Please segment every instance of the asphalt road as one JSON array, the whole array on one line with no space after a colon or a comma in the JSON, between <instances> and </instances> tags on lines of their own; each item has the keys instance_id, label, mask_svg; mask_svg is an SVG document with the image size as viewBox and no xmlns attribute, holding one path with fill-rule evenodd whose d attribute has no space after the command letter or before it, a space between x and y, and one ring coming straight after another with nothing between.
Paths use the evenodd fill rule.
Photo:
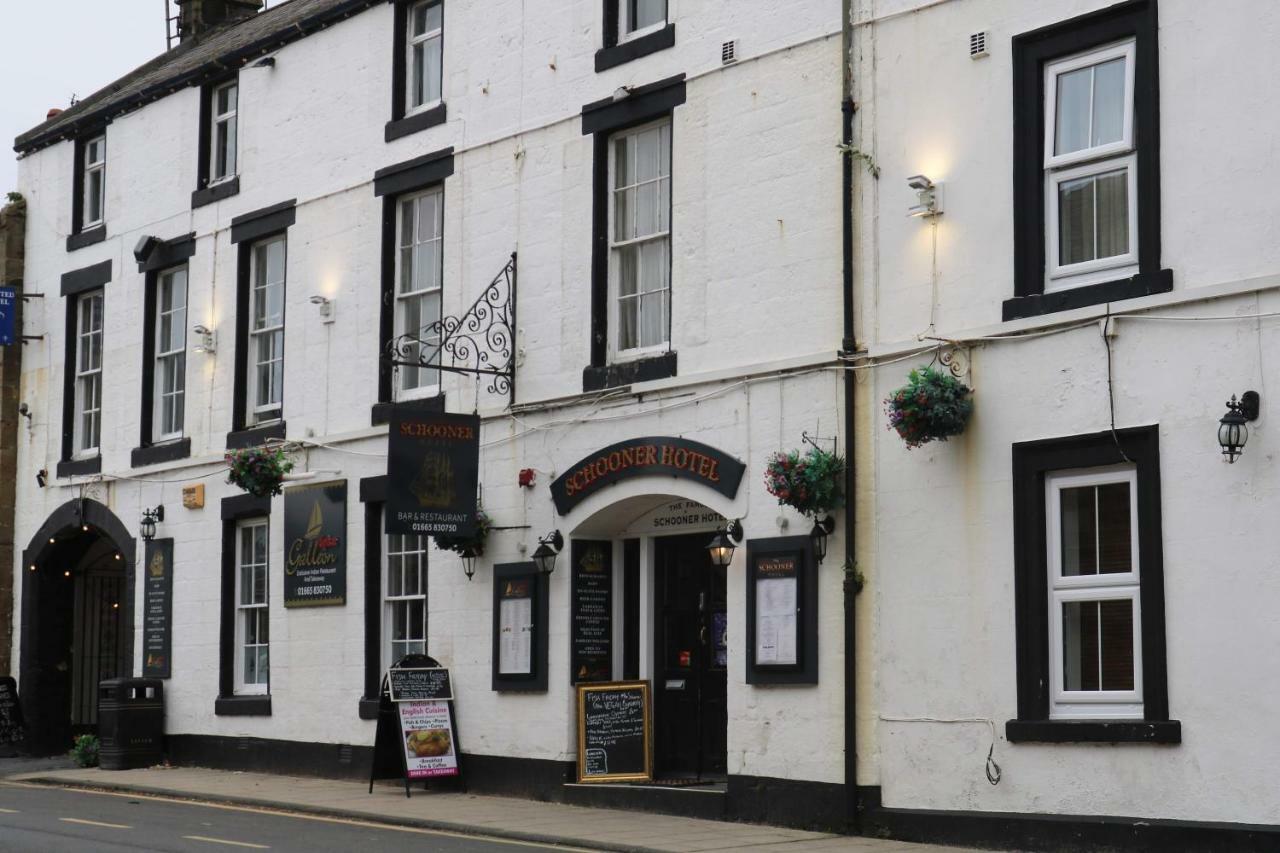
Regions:
<instances>
[{"instance_id":1,"label":"asphalt road","mask_svg":"<svg viewBox=\"0 0 1280 853\"><path fill-rule=\"evenodd\" d=\"M399 851L465 853L520 853L549 850L564 851L568 848L399 827L367 822L278 813L249 808L195 803L158 798L91 792L0 782L0 851L52 853L122 853L126 851L178 851L200 853L262 850L334 853Z\"/></svg>"}]
</instances>

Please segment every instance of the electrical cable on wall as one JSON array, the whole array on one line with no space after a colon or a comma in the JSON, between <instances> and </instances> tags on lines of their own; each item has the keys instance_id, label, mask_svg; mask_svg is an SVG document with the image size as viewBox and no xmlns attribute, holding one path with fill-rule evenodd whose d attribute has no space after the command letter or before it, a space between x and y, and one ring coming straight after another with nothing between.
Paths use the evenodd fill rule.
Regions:
<instances>
[{"instance_id":1,"label":"electrical cable on wall","mask_svg":"<svg viewBox=\"0 0 1280 853\"><path fill-rule=\"evenodd\" d=\"M903 717L880 715L879 720L886 722L899 722L953 724L979 723L988 725L991 733L991 740L984 770L987 781L993 786L998 785L1002 778L1002 769L994 758L994 747L997 739L994 719L980 717L942 718L924 716L914 717Z\"/></svg>"}]
</instances>

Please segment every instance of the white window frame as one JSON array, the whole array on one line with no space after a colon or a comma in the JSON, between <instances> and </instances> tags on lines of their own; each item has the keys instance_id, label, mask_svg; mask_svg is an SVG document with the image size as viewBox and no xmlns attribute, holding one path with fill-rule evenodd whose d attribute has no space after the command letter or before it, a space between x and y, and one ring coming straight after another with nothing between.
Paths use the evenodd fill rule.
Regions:
<instances>
[{"instance_id":1,"label":"white window frame","mask_svg":"<svg viewBox=\"0 0 1280 853\"><path fill-rule=\"evenodd\" d=\"M609 248L608 271L608 306L610 330L608 337L608 350L611 361L620 362L635 360L670 351L671 345L672 313L672 254L674 171L674 124L670 115L612 135L608 141L607 223ZM668 184L667 216L666 228L645 236L618 241L616 235L617 194L621 192L641 185L635 184L620 188L616 186L617 159L616 144L621 139L632 139L645 132L663 126L668 127L668 157L669 173L665 176ZM667 259L665 297L665 340L657 344L625 348L621 347L622 314L620 290L621 268L620 257L622 249L663 239L667 241ZM637 325L640 320L637 310Z\"/></svg>"},{"instance_id":2,"label":"white window frame","mask_svg":"<svg viewBox=\"0 0 1280 853\"><path fill-rule=\"evenodd\" d=\"M621 43L639 38L664 29L672 19L673 13L672 6L676 0L666 0L666 13L663 19L657 22L638 29L631 29L631 5L634 0L615 0L618 4L618 42Z\"/></svg>"},{"instance_id":3,"label":"white window frame","mask_svg":"<svg viewBox=\"0 0 1280 853\"><path fill-rule=\"evenodd\" d=\"M393 653L393 613L397 606L404 604L406 609L419 602L422 609L423 636L420 638L424 655L426 651L427 641L429 547L430 540L429 536L409 534L402 537L383 533L383 554L381 570L382 612L382 640L381 653L384 671L401 657ZM390 576L392 556L419 555L421 570L417 595L405 595L403 577L404 573L403 562L401 568L401 595L390 595ZM419 547L393 551L392 545L394 539L401 539L408 546L416 539ZM413 638L402 642L417 642L419 638Z\"/></svg>"},{"instance_id":4,"label":"white window frame","mask_svg":"<svg viewBox=\"0 0 1280 853\"><path fill-rule=\"evenodd\" d=\"M1046 269L1045 292L1054 292L1126 277L1138 273L1138 258L1136 149L1134 143L1134 97L1136 73L1136 40L1128 39L1048 63L1044 67L1044 122L1043 159L1045 174L1046 229L1045 233ZM1065 181L1101 174L1127 167L1129 251L1124 254L1064 265L1060 263L1058 185ZM1120 58L1125 58L1125 81L1121 140L1064 154L1055 154L1058 79L1061 75Z\"/></svg>"},{"instance_id":5,"label":"white window frame","mask_svg":"<svg viewBox=\"0 0 1280 853\"><path fill-rule=\"evenodd\" d=\"M103 224L105 220L105 182L106 148L105 133L88 140L84 145L84 176L82 208L83 213L81 230L86 230ZM95 175L99 176L99 207L96 211L92 209L90 200L92 183ZM98 159L89 159L96 146L99 155Z\"/></svg>"},{"instance_id":6,"label":"white window frame","mask_svg":"<svg viewBox=\"0 0 1280 853\"><path fill-rule=\"evenodd\" d=\"M235 606L236 610L235 635L234 690L237 695L265 695L270 693L270 593L271 559L269 517L255 517L238 522L235 543ZM254 644L254 648L267 647L267 672L265 680L250 683L245 680L246 621L250 612L265 614L268 626L267 642ZM244 602L244 573L246 568L262 571L264 576L263 601ZM266 541L264 551L266 560L262 563L252 562L245 564L243 543L245 535L254 535L259 529Z\"/></svg>"},{"instance_id":7,"label":"white window frame","mask_svg":"<svg viewBox=\"0 0 1280 853\"><path fill-rule=\"evenodd\" d=\"M412 115L432 109L441 104L443 100L444 81L443 76L443 25L444 13L442 0L421 0L408 8L406 21L405 116ZM422 104L414 105L413 100L416 95L416 88L414 84L414 49L420 44L424 44L432 40L440 40L440 65L439 70L440 92L434 99L424 100ZM417 35L413 33L414 19L418 10L438 4L441 8L440 26ZM427 71L424 65L424 78Z\"/></svg>"},{"instance_id":8,"label":"white window frame","mask_svg":"<svg viewBox=\"0 0 1280 853\"><path fill-rule=\"evenodd\" d=\"M1048 574L1050 701L1050 719L1142 719L1144 715L1143 694L1139 531L1137 471L1132 465L1053 472L1046 475L1046 538ZM1065 690L1062 604L1075 601L1097 601L1130 600L1133 610L1133 638L1134 689L1130 691L1073 691ZM1062 576L1061 492L1066 489L1114 484L1127 482L1129 489L1131 572Z\"/></svg>"},{"instance_id":9,"label":"white window frame","mask_svg":"<svg viewBox=\"0 0 1280 853\"><path fill-rule=\"evenodd\" d=\"M409 299L429 296L434 293L439 296L441 316L443 316L443 236L445 195L442 185L398 197L396 201L396 271L393 302L393 326L395 338L407 334L418 334L421 329L409 330L404 320L404 305ZM401 292L400 288L404 274L403 255L405 250L429 243L436 245L436 266L433 279L435 285L408 292ZM425 368L413 368L401 366L397 371L394 391L396 400L407 400L436 396L441 390L441 371ZM429 196L436 196L437 214L435 235L425 241L418 241L418 201ZM412 203L415 217L413 243L403 244L405 206ZM403 385L409 370L415 370L419 381L424 371L435 373L435 382L407 387Z\"/></svg>"},{"instance_id":10,"label":"white window frame","mask_svg":"<svg viewBox=\"0 0 1280 853\"><path fill-rule=\"evenodd\" d=\"M105 321L105 307L104 290L98 289L78 296L75 303L76 319L75 331L76 337L74 372L74 393L73 459L89 458L98 455L100 448L104 373L103 368L104 357L103 340ZM92 325L92 303L96 300L99 304L98 316L100 323L95 329ZM97 360L86 365L86 354L93 355L95 339L97 344ZM87 399L86 388L96 389L96 399ZM85 417L91 418L93 426L91 430L85 431Z\"/></svg>"},{"instance_id":11,"label":"white window frame","mask_svg":"<svg viewBox=\"0 0 1280 853\"><path fill-rule=\"evenodd\" d=\"M210 127L209 178L208 185L212 185L235 178L238 174L238 146L239 142L238 121L238 106L239 102L238 79L213 87L210 100L211 122ZM220 164L218 158L219 125L229 125L228 138L234 133L235 144L227 147L228 155L226 164ZM219 93L231 88L235 89L235 106L222 113L218 111ZM219 175L218 168L225 166L224 171Z\"/></svg>"},{"instance_id":12,"label":"white window frame","mask_svg":"<svg viewBox=\"0 0 1280 853\"><path fill-rule=\"evenodd\" d=\"M189 277L187 264L161 271L156 280L154 346L155 353L153 398L154 402L153 422L155 431L155 443L179 439L184 435L185 423L186 324ZM163 307L165 287L173 287L181 274L182 307L165 311ZM163 350L161 332L166 314L177 333L179 346L170 350ZM180 387L171 393L164 388L164 374L166 361L178 361L176 375L180 381ZM165 430L165 403L168 396L177 398L177 430Z\"/></svg>"},{"instance_id":13,"label":"white window frame","mask_svg":"<svg viewBox=\"0 0 1280 853\"><path fill-rule=\"evenodd\" d=\"M249 312L247 319L249 351L247 361L248 375L246 379L247 408L252 423L259 424L280 420L283 416L284 353L285 341L285 301L287 297L287 277L288 248L286 235L281 234L253 243L250 253ZM258 302L269 288L278 285L281 290L279 323L255 328ZM277 361L280 365L280 383L278 399L262 400L258 398L258 374L261 367ZM264 280L267 273L259 259L260 253L265 255L269 246L278 242L283 244L284 258L281 268L283 276L278 283ZM267 335L279 335L278 358L259 362L259 339Z\"/></svg>"}]
</instances>

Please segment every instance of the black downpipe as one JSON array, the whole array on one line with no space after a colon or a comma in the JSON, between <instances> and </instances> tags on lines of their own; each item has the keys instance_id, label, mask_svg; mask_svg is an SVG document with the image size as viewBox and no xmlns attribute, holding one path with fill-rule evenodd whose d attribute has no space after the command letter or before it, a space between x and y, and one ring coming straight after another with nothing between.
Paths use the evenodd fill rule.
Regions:
<instances>
[{"instance_id":1,"label":"black downpipe","mask_svg":"<svg viewBox=\"0 0 1280 853\"><path fill-rule=\"evenodd\" d=\"M854 834L861 834L861 800L857 783L856 702L856 577L846 573L843 586L844 614L845 757L846 821ZM843 317L844 322L842 352L851 355L856 348L854 316L853 158L848 152L853 142L854 105L851 96L849 74L850 57L847 44L842 60L845 67L845 83L842 107L842 140L845 147L842 162ZM846 369L843 373L845 440L846 456L844 526L845 553L847 560L852 560L855 552L856 511L855 506L855 377L853 371Z\"/></svg>"}]
</instances>

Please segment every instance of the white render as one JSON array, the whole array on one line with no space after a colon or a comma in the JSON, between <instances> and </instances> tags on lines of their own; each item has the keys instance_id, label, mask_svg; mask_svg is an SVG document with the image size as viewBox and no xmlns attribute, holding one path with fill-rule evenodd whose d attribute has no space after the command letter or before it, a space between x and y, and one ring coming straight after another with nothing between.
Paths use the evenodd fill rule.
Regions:
<instances>
[{"instance_id":1,"label":"white render","mask_svg":"<svg viewBox=\"0 0 1280 853\"><path fill-rule=\"evenodd\" d=\"M519 560L550 529L615 536L650 508L684 498L743 522L749 538L807 533L807 523L765 493L761 472L770 452L799 446L801 432L843 436L840 369L835 358L841 338L840 31L838 4L760 4L751 15L726 15L727 3L673 2L676 47L597 75L592 58L601 41L598 1L448 4L443 89L449 122L391 143L382 141L390 89L392 8L384 3L277 51L275 68L245 68L239 73L240 194L193 211L199 90L181 90L109 124L105 242L67 254L73 145L67 140L22 158L18 187L29 203L26 288L47 297L27 306L25 333L46 336L25 349L21 396L34 415L21 429L17 557L51 511L82 493L107 505L134 534L143 507L165 504L159 536L175 538L174 676L166 685L168 732L371 745L375 726L356 717L364 675L363 516L357 481L385 473L386 428L368 426L377 393L381 202L372 191L375 170L453 145L456 171L445 183L444 313L460 314L516 250L519 254L518 415L467 378L445 375L449 410L481 412L483 504L498 525L531 525L528 530L496 532L471 584L453 554L431 551L428 650L452 670L464 749L479 754L566 760L575 757L573 689L568 683L568 575L564 557L551 582L549 691L526 695L490 691L492 564ZM229 241L232 217L296 197L298 221L289 229L284 404L289 439L321 444L297 455L299 466L348 483L348 585L346 606L284 610L280 595L283 499L274 499L271 520L271 717L217 717L221 530L219 500L240 493L219 474L232 407L236 249ZM580 390L589 345L592 140L581 133L581 105L684 71L689 98L673 115L673 349L679 353L679 375L601 400ZM837 530L820 576L820 683L815 687L749 687L743 680L744 547L729 570L729 773L835 783L844 781L842 530ZM138 445L143 283L131 251L142 234L168 239L191 232L198 244L190 263L187 323L217 330L217 354L195 353L188 335L186 433L192 440L191 459L131 470L130 450ZM107 291L102 475L56 479L62 406L64 299L57 296L61 274L107 260L114 265ZM676 435L714 445L748 465L736 501L670 478L630 481L559 519L546 487L573 462L626 436ZM181 484L206 483L205 509L182 509ZM323 325L311 295L332 298L337 321ZM720 43L739 38L737 64L720 67ZM538 470L535 489L516 486L522 468ZM135 618L135 673L141 666L141 618ZM49 469L49 486L37 489L32 471ZM14 612L15 638L21 635L21 605Z\"/></svg>"},{"instance_id":2,"label":"white render","mask_svg":"<svg viewBox=\"0 0 1280 853\"><path fill-rule=\"evenodd\" d=\"M859 342L885 365L866 371L857 405L859 488L875 505L861 503L857 555L869 578L876 641L874 686L859 692L860 783L881 785L886 807L1093 815L1270 824L1280 822L1273 781L1280 745L1269 712L1280 700L1274 677L1277 548L1274 389L1266 383L1280 350L1273 312L1280 310L1280 256L1272 166L1277 125L1273 80L1280 68L1271 44L1280 14L1272 5L1159 0L1162 267L1173 270L1173 292L1111 303L1115 426L1159 425L1169 713L1182 723L1182 744L1010 744L1003 723L1017 716L1011 458L1013 442L1104 431L1110 426L1106 351L1097 321L1066 331L1061 326L1105 317L1105 305L1001 323L1001 302L1013 295L1011 37L1111 5L1097 0L921 2L855 2L854 96L860 107L854 145L875 158L878 182L859 167L857 199ZM909 451L885 425L882 402L929 353L911 359L924 334L964 342L977 410L961 437ZM1215 433L1229 396L1253 389L1262 393L1262 412L1236 465L1223 464ZM931 225L905 215L915 198L905 178L922 173L945 186L945 211L937 223L936 307L931 315ZM996 787L982 773L992 733L1004 778ZM969 35L986 30L989 57L969 59ZM1056 330L1024 341L976 340L985 336ZM1158 319L1210 317L1242 318L1200 322Z\"/></svg>"}]
</instances>

